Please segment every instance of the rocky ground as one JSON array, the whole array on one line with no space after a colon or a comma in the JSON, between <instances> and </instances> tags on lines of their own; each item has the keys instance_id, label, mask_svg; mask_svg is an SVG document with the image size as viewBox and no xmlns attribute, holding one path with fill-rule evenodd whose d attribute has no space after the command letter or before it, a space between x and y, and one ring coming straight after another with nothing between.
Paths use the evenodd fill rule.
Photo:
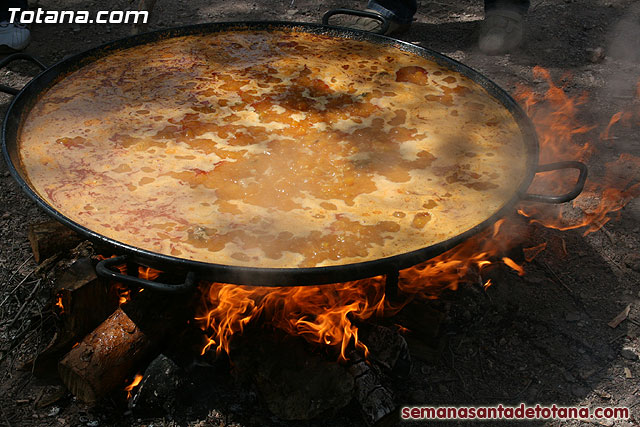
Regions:
<instances>
[{"instance_id":1,"label":"rocky ground","mask_svg":"<svg viewBox=\"0 0 640 427\"><path fill-rule=\"evenodd\" d=\"M485 292L472 284L445 295L440 303L449 308L440 334L447 340L439 359L429 362L415 359L411 375L392 383L398 403L410 405L515 405L521 402L573 406L625 406L631 408L632 421L589 421L593 424L628 426L640 423L640 255L640 201L634 198L602 229L583 237L583 230L561 231L537 228L530 245L548 242L548 249L527 266L522 278L505 267L491 272L493 285ZM637 126L615 127L615 139L606 144L598 138L614 113L639 107L634 95L640 74L640 8L633 0L533 0L523 45L512 54L487 58L476 49L476 34L482 15L482 3L476 0L420 1L415 24L401 39L439 51L474 68L513 94L519 85L543 94L548 83L532 74L534 65L546 68L569 96L586 95L578 115L581 121L595 128L576 137L603 147L589 164L596 172L622 152L640 156ZM300 425L273 417L252 390L236 384L222 373L211 381L217 383L206 404L174 411L162 418L146 418L130 411L115 397L90 408L65 395L54 404L42 407L36 403L55 386L15 368L46 343L53 317L47 314L50 289L41 285L26 312L18 313L38 282L28 274L36 267L30 256L25 224L44 218L40 210L21 192L0 161L0 423L4 425L244 425ZM228 2L199 0L184 2L159 0L152 16L151 29L214 21L271 20L318 22L326 9L342 6L363 8L364 1L261 0ZM40 25L32 26L33 41L28 51L50 64L91 47L128 35L131 27L121 25ZM40 0L31 6L60 10L135 9L135 3L123 0L110 2L67 0ZM363 422L356 408L352 405L331 414L303 425L358 425ZM18 64L0 71L0 83L19 86L28 81L34 70ZM20 326L28 317L41 324L26 336L20 336ZM613 329L607 324L629 305L628 317ZM580 421L553 421L536 424L557 425L582 425ZM0 95L0 108L5 112L12 98ZM636 168L624 172L637 181L640 177ZM397 417L386 422L399 423Z\"/></svg>"}]
</instances>

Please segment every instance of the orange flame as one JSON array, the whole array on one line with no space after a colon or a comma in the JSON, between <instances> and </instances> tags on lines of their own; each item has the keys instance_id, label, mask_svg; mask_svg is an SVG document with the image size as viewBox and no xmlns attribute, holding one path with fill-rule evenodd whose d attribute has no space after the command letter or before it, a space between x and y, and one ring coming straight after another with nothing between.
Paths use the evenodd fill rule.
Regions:
<instances>
[{"instance_id":1,"label":"orange flame","mask_svg":"<svg viewBox=\"0 0 640 427\"><path fill-rule=\"evenodd\" d=\"M158 270L153 269L149 267L145 267L139 266L138 269L138 276L143 279L150 280L155 280L162 272Z\"/></svg>"},{"instance_id":2,"label":"orange flame","mask_svg":"<svg viewBox=\"0 0 640 427\"><path fill-rule=\"evenodd\" d=\"M143 378L143 375L142 375L138 373L132 382L123 389L127 392L127 400L131 399L133 389L139 385Z\"/></svg>"},{"instance_id":3,"label":"orange flame","mask_svg":"<svg viewBox=\"0 0 640 427\"><path fill-rule=\"evenodd\" d=\"M523 248L523 250L524 256L526 261L529 262L533 261L539 254L545 250L547 246L547 242L544 242L540 244L532 247L527 248ZM564 245L564 240L563 243Z\"/></svg>"},{"instance_id":4,"label":"orange flame","mask_svg":"<svg viewBox=\"0 0 640 427\"><path fill-rule=\"evenodd\" d=\"M510 258L508 257L503 257L502 260L505 264L517 272L519 276L523 276L525 273L523 267L519 265Z\"/></svg>"},{"instance_id":5,"label":"orange flame","mask_svg":"<svg viewBox=\"0 0 640 427\"><path fill-rule=\"evenodd\" d=\"M63 314L65 313L65 309L63 303L63 297L62 293L58 293L56 296L56 300L55 305L59 309L58 312L59 314Z\"/></svg>"},{"instance_id":6,"label":"orange flame","mask_svg":"<svg viewBox=\"0 0 640 427\"><path fill-rule=\"evenodd\" d=\"M594 149L589 142L583 143L576 142L575 137L581 135L585 135L597 126L583 124L578 120L579 107L584 105L588 99L586 93L572 99L561 87L556 86L549 72L541 67L534 67L533 72L534 77L545 80L550 87L543 95L537 94L528 88L520 86L517 88L514 98L520 102L535 125L539 140L540 148L540 163L548 163L561 160L575 160L586 161L593 153Z\"/></svg>"},{"instance_id":7,"label":"orange flame","mask_svg":"<svg viewBox=\"0 0 640 427\"><path fill-rule=\"evenodd\" d=\"M606 128L601 134L600 138L603 140L609 140L614 138L610 134L611 128L618 122L620 121L624 114L624 112L620 111L622 112L615 113L610 120L609 123Z\"/></svg>"},{"instance_id":8,"label":"orange flame","mask_svg":"<svg viewBox=\"0 0 640 427\"><path fill-rule=\"evenodd\" d=\"M597 151L598 143L613 140L612 129L615 124L631 125L632 112L622 111L613 115L596 143L583 141L595 127L582 124L579 118L579 107L587 101L586 95L571 97L555 84L547 70L538 67L534 69L534 75L544 78L550 87L544 95L539 95L526 88L520 87L515 96L524 106L527 113L532 118L539 136L541 148L540 157L541 164L561 160L573 160L586 161ZM561 231L584 228L584 235L597 231L611 219L611 214L618 211L632 199L640 195L640 158L624 153L615 160L604 164L604 176L595 176L593 168L581 195L572 202L574 210L571 215L567 215L563 206L553 207L530 203L523 203L518 212L535 223ZM543 174L536 177L533 186L547 192L559 192L558 174ZM637 95L640 99L640 81L637 87Z\"/></svg>"},{"instance_id":9,"label":"orange flame","mask_svg":"<svg viewBox=\"0 0 640 427\"><path fill-rule=\"evenodd\" d=\"M370 279L333 285L309 287L250 287L215 283L202 286L202 303L196 320L210 336L202 354L210 349L229 353L231 339L236 334L241 334L250 323L258 321L304 338L309 342L335 349L339 359L346 360L349 345L367 353L367 348L358 338L357 323L375 316L392 315L402 308L402 303L389 303L384 294L384 276ZM527 202L517 208L519 215L497 221L494 226L435 258L400 272L398 287L404 297L433 299L446 289L454 290L474 277L487 290L492 284L491 280L483 280L482 275L489 267L501 262L521 275L525 274L524 267L506 255L507 251L527 241L523 253L525 262L530 262L546 249L546 242L531 246L527 231L528 224L533 223L560 230L584 228L585 234L598 230L610 219L611 213L618 211L632 198L640 194L640 159L624 153L616 161L606 164L604 178L591 173L583 194L573 202L574 211L581 211L577 219L575 212L566 213L570 206L551 207ZM566 160L588 161L595 159L599 141L594 131L598 126L581 123L580 110L588 100L587 94L572 96L556 85L548 71L540 67L534 67L533 75L547 82L548 90L542 95L520 86L515 96L531 118L536 128L540 143L540 164ZM563 191L556 172L537 175L531 191L557 195ZM601 139L612 140L614 126L631 124L629 112L615 114L600 134ZM636 87L640 99L640 81Z\"/></svg>"},{"instance_id":10,"label":"orange flame","mask_svg":"<svg viewBox=\"0 0 640 427\"><path fill-rule=\"evenodd\" d=\"M210 336L201 354L214 347L217 352L229 353L231 338L236 334L241 334L248 324L259 319L264 323L293 335L301 336L309 342L335 348L340 360L347 360L346 352L350 345L368 354L367 346L359 340L357 323L376 316L391 315L400 310L409 299L401 303L389 303L384 294L385 277L379 276L373 278L345 283L319 286L282 287L253 287L214 283L204 288L200 315L196 319ZM445 289L454 289L473 271L478 273L492 263L491 259L503 249L493 238L505 230L505 220L500 220L490 229L437 257L411 268L400 272L399 288L407 297L434 298ZM504 262L520 272L522 268L508 258L504 258Z\"/></svg>"},{"instance_id":11,"label":"orange flame","mask_svg":"<svg viewBox=\"0 0 640 427\"><path fill-rule=\"evenodd\" d=\"M274 288L240 286L214 283L204 292L205 315L195 318L204 324L204 329L213 333L203 351L203 355L210 347L215 346L217 352L229 352L230 337L236 333L242 333L247 324L260 317L264 318L265 322L288 333L300 336L311 342L339 349L339 358L346 361L346 350L351 342L358 348L367 353L367 348L358 338L358 329L350 320L365 319L377 313L381 313L385 307L384 288L384 279L380 277L370 279L325 286L278 287Z\"/></svg>"},{"instance_id":12,"label":"orange flame","mask_svg":"<svg viewBox=\"0 0 640 427\"><path fill-rule=\"evenodd\" d=\"M131 297L131 290L125 285L119 282L115 282L113 286L118 297L118 300L119 306L126 304L130 301Z\"/></svg>"}]
</instances>

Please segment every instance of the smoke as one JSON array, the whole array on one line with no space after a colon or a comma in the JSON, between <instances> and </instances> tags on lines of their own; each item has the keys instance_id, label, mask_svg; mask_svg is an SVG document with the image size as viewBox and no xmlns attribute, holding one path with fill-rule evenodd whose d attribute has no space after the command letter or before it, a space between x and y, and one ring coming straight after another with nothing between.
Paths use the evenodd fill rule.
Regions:
<instances>
[{"instance_id":1,"label":"smoke","mask_svg":"<svg viewBox=\"0 0 640 427\"><path fill-rule=\"evenodd\" d=\"M635 83L638 76L630 75L630 67L635 68L634 66L640 63L640 25L640 4L634 4L629 9L625 15L618 23L614 25L609 37L608 46L608 55L611 60L621 63L620 66L612 67L615 71L607 80L606 90L608 95L619 98L630 97L635 89Z\"/></svg>"}]
</instances>

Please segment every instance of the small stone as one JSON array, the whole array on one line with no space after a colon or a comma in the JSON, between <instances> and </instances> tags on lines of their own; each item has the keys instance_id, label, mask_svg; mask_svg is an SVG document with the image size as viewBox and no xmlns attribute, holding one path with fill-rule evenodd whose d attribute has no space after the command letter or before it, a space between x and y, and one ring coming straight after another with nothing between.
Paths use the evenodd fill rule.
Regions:
<instances>
[{"instance_id":1,"label":"small stone","mask_svg":"<svg viewBox=\"0 0 640 427\"><path fill-rule=\"evenodd\" d=\"M620 355L627 360L636 361L638 360L638 356L636 352L629 348L624 348L620 351Z\"/></svg>"},{"instance_id":2,"label":"small stone","mask_svg":"<svg viewBox=\"0 0 640 427\"><path fill-rule=\"evenodd\" d=\"M595 390L594 393L603 399L611 399L611 394L605 391L601 390Z\"/></svg>"},{"instance_id":3,"label":"small stone","mask_svg":"<svg viewBox=\"0 0 640 427\"><path fill-rule=\"evenodd\" d=\"M58 415L60 411L60 407L55 406L51 408L47 414L48 417L53 417Z\"/></svg>"}]
</instances>

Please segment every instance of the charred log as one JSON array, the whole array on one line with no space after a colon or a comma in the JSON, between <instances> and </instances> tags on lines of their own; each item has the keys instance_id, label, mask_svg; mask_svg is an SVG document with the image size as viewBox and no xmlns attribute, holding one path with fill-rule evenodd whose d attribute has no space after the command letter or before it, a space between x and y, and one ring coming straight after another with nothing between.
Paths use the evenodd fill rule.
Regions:
<instances>
[{"instance_id":1,"label":"charred log","mask_svg":"<svg viewBox=\"0 0 640 427\"><path fill-rule=\"evenodd\" d=\"M271 412L282 419L291 420L306 420L335 411L347 405L352 399L354 387L354 380L345 367L333 361L329 361L321 354L309 351L303 339L277 336L277 333L263 331L259 333L246 333L236 341L236 347L231 356L237 375L248 378L255 383L263 401Z\"/></svg>"},{"instance_id":2,"label":"charred log","mask_svg":"<svg viewBox=\"0 0 640 427\"><path fill-rule=\"evenodd\" d=\"M389 415L395 411L397 407L392 392L383 385L380 380L380 376L376 369L363 358L356 353L352 352L348 369L349 373L354 377L355 392L354 396L360 408L367 425L373 425Z\"/></svg>"}]
</instances>

